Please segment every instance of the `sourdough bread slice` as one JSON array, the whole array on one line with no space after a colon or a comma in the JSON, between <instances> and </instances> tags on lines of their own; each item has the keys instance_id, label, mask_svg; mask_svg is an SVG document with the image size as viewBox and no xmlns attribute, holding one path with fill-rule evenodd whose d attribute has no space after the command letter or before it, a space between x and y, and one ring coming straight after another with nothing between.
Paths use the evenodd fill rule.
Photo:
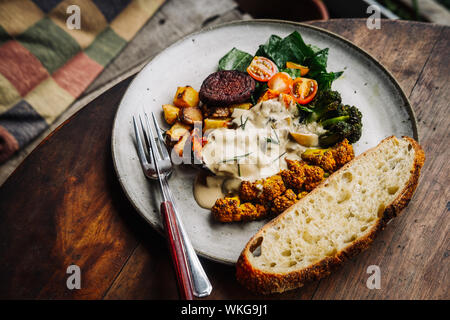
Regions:
<instances>
[{"instance_id":1,"label":"sourdough bread slice","mask_svg":"<svg viewBox=\"0 0 450 320\"><path fill-rule=\"evenodd\" d=\"M307 281L319 279L329 274L332 269L368 247L380 230L408 204L417 186L420 172L425 160L424 152L414 139L407 137L400 139L392 136L383 140L378 146L363 153L334 173L313 191L263 227L251 238L238 259L236 273L238 281L252 291L265 294L284 291L300 287Z\"/></svg>"}]
</instances>

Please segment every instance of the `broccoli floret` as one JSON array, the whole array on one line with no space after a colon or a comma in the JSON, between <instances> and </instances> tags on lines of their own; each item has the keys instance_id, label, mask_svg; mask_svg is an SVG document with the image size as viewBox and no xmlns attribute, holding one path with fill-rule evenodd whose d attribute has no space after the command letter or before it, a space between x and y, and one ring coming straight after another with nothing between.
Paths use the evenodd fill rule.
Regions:
<instances>
[{"instance_id":1,"label":"broccoli floret","mask_svg":"<svg viewBox=\"0 0 450 320\"><path fill-rule=\"evenodd\" d=\"M354 106L344 105L340 105L335 111L331 113L331 117L326 119L322 119L321 124L327 131L319 137L319 142L321 146L325 147L336 144L338 142L346 138L349 143L354 143L360 139L362 131L362 113Z\"/></svg>"},{"instance_id":2,"label":"broccoli floret","mask_svg":"<svg viewBox=\"0 0 450 320\"><path fill-rule=\"evenodd\" d=\"M319 166L327 172L330 173L335 171L354 158L354 153L352 145L348 141L347 139L342 140L342 141L330 148L322 149L307 149L301 156L303 160L311 164Z\"/></svg>"},{"instance_id":3,"label":"broccoli floret","mask_svg":"<svg viewBox=\"0 0 450 320\"><path fill-rule=\"evenodd\" d=\"M305 117L304 122L308 123L313 122L319 122L323 118L327 118L326 115L337 110L341 103L341 95L336 91L327 90L323 90L318 92L316 96L311 102L308 106L308 108L311 112Z\"/></svg>"}]
</instances>

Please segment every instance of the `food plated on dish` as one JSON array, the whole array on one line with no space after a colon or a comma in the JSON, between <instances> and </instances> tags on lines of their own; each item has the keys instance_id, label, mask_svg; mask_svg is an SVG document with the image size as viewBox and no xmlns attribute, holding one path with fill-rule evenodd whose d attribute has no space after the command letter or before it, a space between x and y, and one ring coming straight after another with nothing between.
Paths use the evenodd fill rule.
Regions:
<instances>
[{"instance_id":1,"label":"food plated on dish","mask_svg":"<svg viewBox=\"0 0 450 320\"><path fill-rule=\"evenodd\" d=\"M214 218L222 222L250 221L276 216L310 192L327 177L355 157L352 145L360 139L362 130L362 114L357 107L343 104L340 93L331 89L331 83L344 72L327 72L328 48L322 49L306 44L298 32L293 32L284 38L274 35L252 55L234 48L218 61L219 70L205 78L198 92L191 86L177 87L172 104L163 105L164 120L173 127L166 131L167 143L172 149L172 155L182 157L189 162L197 162L203 169L196 180L194 190L195 199L201 207L210 209Z\"/></svg>"}]
</instances>

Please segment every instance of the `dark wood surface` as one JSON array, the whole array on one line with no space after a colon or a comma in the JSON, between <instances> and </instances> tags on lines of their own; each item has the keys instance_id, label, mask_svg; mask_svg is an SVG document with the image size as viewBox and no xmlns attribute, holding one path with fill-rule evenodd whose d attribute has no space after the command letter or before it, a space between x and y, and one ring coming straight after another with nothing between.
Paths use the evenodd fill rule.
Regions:
<instances>
[{"instance_id":1,"label":"dark wood surface","mask_svg":"<svg viewBox=\"0 0 450 320\"><path fill-rule=\"evenodd\" d=\"M47 299L178 299L177 288L165 239L144 222L126 199L116 178L111 159L110 137L115 111L131 79L127 79L93 101L60 126L35 149L0 189L0 299L30 298ZM210 299L449 299L449 168L449 68L450 28L436 25L396 21L382 21L380 30L367 30L365 20L332 20L312 24L340 34L369 52L392 72L409 98L418 119L420 141L426 153L427 158L416 193L406 210L387 227L369 249L347 263L329 277L306 285L302 288L282 294L258 296L247 291L235 281L234 267L201 259L214 287ZM66 286L67 266L77 264L81 270L81 289L68 290ZM381 289L370 290L366 287L367 269L371 265L379 265L381 272Z\"/></svg>"}]
</instances>

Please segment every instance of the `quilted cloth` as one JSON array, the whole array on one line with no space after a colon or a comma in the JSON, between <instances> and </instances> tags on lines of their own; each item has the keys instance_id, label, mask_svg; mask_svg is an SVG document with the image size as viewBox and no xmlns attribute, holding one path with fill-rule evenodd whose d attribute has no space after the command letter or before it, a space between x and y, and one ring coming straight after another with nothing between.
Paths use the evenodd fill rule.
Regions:
<instances>
[{"instance_id":1,"label":"quilted cloth","mask_svg":"<svg viewBox=\"0 0 450 320\"><path fill-rule=\"evenodd\" d=\"M120 52L161 5L166 0L0 0L0 163L5 161L35 138L80 96L89 85ZM73 27L77 12L79 24ZM78 11L71 10L75 6Z\"/></svg>"}]
</instances>

